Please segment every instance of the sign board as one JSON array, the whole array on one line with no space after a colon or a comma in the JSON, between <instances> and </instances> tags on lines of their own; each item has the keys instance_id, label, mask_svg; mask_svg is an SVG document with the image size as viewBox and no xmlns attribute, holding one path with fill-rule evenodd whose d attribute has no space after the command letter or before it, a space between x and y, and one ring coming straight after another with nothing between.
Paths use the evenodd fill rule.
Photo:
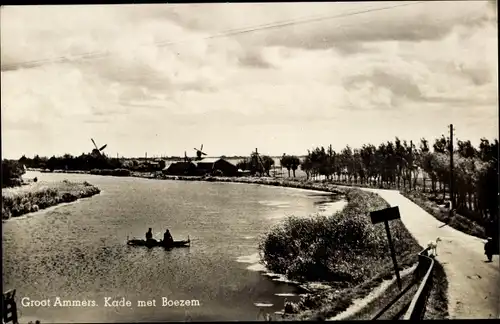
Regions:
<instances>
[{"instance_id":1,"label":"sign board","mask_svg":"<svg viewBox=\"0 0 500 324\"><path fill-rule=\"evenodd\" d=\"M371 220L373 224L376 224L382 222L396 219L400 219L400 215L398 206L394 206L396 207L392 207L376 211L370 213Z\"/></svg>"},{"instance_id":2,"label":"sign board","mask_svg":"<svg viewBox=\"0 0 500 324\"><path fill-rule=\"evenodd\" d=\"M376 211L370 213L371 220L373 224L384 222L385 227L390 249L396 275L398 285L400 290L402 289L402 285L397 263L395 251L391 236L389 225L390 220L400 219L399 207L395 206L397 207L392 207Z\"/></svg>"}]
</instances>

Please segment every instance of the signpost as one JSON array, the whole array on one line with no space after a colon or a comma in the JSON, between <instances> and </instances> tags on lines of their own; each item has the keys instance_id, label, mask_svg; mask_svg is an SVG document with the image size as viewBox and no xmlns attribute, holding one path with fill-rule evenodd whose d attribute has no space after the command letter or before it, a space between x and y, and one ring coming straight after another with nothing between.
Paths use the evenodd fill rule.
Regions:
<instances>
[{"instance_id":1,"label":"signpost","mask_svg":"<svg viewBox=\"0 0 500 324\"><path fill-rule=\"evenodd\" d=\"M398 286L401 291L402 287L401 280L398 268L395 251L392 240L390 232L389 223L387 223L391 220L400 219L399 207L395 206L397 207L392 207L376 211L370 213L371 220L373 224L378 224L376 223L384 222L385 227L388 239L395 271L398 285Z\"/></svg>"}]
</instances>

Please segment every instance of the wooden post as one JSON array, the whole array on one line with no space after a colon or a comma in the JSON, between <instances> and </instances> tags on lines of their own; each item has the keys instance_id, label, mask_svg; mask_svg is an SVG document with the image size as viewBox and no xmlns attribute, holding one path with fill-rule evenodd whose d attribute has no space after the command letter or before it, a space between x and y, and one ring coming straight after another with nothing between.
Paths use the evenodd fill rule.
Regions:
<instances>
[{"instance_id":1,"label":"wooden post","mask_svg":"<svg viewBox=\"0 0 500 324\"><path fill-rule=\"evenodd\" d=\"M15 294L16 290L14 289L15 290L10 290L3 294L3 322L5 323L9 323L18 324L17 303L16 305L15 298Z\"/></svg>"},{"instance_id":2,"label":"wooden post","mask_svg":"<svg viewBox=\"0 0 500 324\"><path fill-rule=\"evenodd\" d=\"M391 236L390 231L388 220L385 220L384 223L389 243L389 246L391 251L391 255L396 275L397 281L398 286L400 290L402 289L402 285L400 276L399 272L399 268L397 262L395 251L392 240Z\"/></svg>"},{"instance_id":3,"label":"wooden post","mask_svg":"<svg viewBox=\"0 0 500 324\"><path fill-rule=\"evenodd\" d=\"M396 275L398 286L401 291L402 285L400 276L395 251L390 232L389 224L388 221L396 219L400 219L399 207L395 206L397 207L392 207L376 211L370 213L371 219L373 224L378 224L376 223L384 222L385 227L389 243L390 250L393 263Z\"/></svg>"}]
</instances>

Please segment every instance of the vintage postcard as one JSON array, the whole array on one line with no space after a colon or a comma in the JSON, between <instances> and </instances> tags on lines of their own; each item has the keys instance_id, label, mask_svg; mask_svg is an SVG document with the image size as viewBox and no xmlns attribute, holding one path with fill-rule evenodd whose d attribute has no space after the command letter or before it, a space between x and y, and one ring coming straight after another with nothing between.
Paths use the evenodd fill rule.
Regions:
<instances>
[{"instance_id":1,"label":"vintage postcard","mask_svg":"<svg viewBox=\"0 0 500 324\"><path fill-rule=\"evenodd\" d=\"M130 322L344 320L400 319L478 319L499 317L498 102L498 30L496 1L335 2L219 3L1 6L1 72L3 323L103 323Z\"/></svg>"}]
</instances>

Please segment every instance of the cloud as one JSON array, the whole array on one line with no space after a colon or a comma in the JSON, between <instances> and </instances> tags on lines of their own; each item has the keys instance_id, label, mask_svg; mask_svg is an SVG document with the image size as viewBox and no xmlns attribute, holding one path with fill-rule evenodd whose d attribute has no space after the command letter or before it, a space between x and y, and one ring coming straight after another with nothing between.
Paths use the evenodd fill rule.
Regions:
<instances>
[{"instance_id":1,"label":"cloud","mask_svg":"<svg viewBox=\"0 0 500 324\"><path fill-rule=\"evenodd\" d=\"M308 3L83 6L50 6L4 7L1 12L2 106L2 130L37 134L35 129L44 130L47 140L72 148L69 140L63 144L57 136L66 129L80 129L73 135L73 144L82 136L81 145L87 148L88 134L120 138L110 146L124 152L130 146L141 147L140 140L132 139L131 130L145 141L159 132L164 140L206 135L217 141L221 128L237 134L241 129L269 125L269 133L272 125L284 131L300 130L301 134L319 134L316 128L328 122L347 133L354 131L342 127L362 117L366 126L387 127L376 114L410 113L416 109L429 118L435 118L453 107L455 118L466 120L474 109L482 111L472 127L480 132L479 124L497 113L497 36L496 15L487 2L431 2L356 15L352 13L396 5L392 3ZM299 23L306 20L327 16L336 18ZM75 55L87 53L91 56L82 60ZM252 139L241 134L237 137L250 143ZM58 63L44 60L59 57L63 61ZM29 66L15 65L26 61L35 61ZM300 22L281 27L276 23ZM303 135L306 143L314 135Z\"/></svg>"}]
</instances>

